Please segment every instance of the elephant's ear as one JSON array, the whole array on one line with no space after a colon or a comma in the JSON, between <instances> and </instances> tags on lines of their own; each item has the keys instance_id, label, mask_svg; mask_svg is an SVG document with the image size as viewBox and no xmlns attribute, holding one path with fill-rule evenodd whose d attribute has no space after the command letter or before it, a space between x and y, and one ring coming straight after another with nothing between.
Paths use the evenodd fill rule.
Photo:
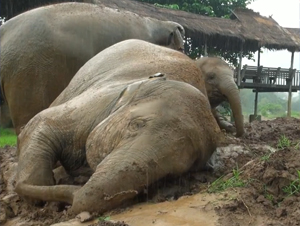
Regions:
<instances>
[{"instance_id":1,"label":"elephant's ear","mask_svg":"<svg viewBox=\"0 0 300 226\"><path fill-rule=\"evenodd\" d=\"M118 97L116 101L116 103L111 113L113 113L124 106L125 106L132 102L139 91L143 85L143 84L148 82L152 82L155 80L165 81L166 79L166 77L164 73L160 73L161 72L149 76L148 79L139 81L128 85L126 88L124 88Z\"/></svg>"},{"instance_id":2,"label":"elephant's ear","mask_svg":"<svg viewBox=\"0 0 300 226\"><path fill-rule=\"evenodd\" d=\"M110 112L112 113L116 111L122 107L127 105L129 103L134 99L134 97L142 85L144 81L145 80L137 82L136 82L127 86L128 87L124 88L118 97L115 105L112 111Z\"/></svg>"}]
</instances>

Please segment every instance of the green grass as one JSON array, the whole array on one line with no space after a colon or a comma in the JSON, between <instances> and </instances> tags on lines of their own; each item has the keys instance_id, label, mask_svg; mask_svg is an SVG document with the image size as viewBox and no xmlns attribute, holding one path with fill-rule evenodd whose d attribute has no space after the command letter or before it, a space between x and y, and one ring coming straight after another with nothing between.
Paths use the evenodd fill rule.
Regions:
<instances>
[{"instance_id":1,"label":"green grass","mask_svg":"<svg viewBox=\"0 0 300 226\"><path fill-rule=\"evenodd\" d=\"M10 129L6 129L0 128L0 147L3 147L7 145L11 146L15 146L17 142L17 137L14 131Z\"/></svg>"},{"instance_id":2,"label":"green grass","mask_svg":"<svg viewBox=\"0 0 300 226\"><path fill-rule=\"evenodd\" d=\"M277 144L277 148L280 149L282 149L287 148L291 146L291 141L284 135L282 135L279 140Z\"/></svg>"},{"instance_id":3,"label":"green grass","mask_svg":"<svg viewBox=\"0 0 300 226\"><path fill-rule=\"evenodd\" d=\"M109 221L110 220L110 216L100 216L102 217L98 217L98 221Z\"/></svg>"},{"instance_id":4,"label":"green grass","mask_svg":"<svg viewBox=\"0 0 300 226\"><path fill-rule=\"evenodd\" d=\"M211 193L220 192L226 190L227 188L240 187L244 187L249 183L247 182L246 182L240 178L240 174L243 172L238 169L233 169L232 174L233 172L233 176L225 181L223 177L218 178L217 180L212 183L208 189L208 192Z\"/></svg>"},{"instance_id":5,"label":"green grass","mask_svg":"<svg viewBox=\"0 0 300 226\"><path fill-rule=\"evenodd\" d=\"M261 161L268 162L272 153L269 153L265 155L260 158Z\"/></svg>"},{"instance_id":6,"label":"green grass","mask_svg":"<svg viewBox=\"0 0 300 226\"><path fill-rule=\"evenodd\" d=\"M300 170L297 170L298 178L291 182L289 185L282 188L283 192L287 194L289 196L291 196L300 192Z\"/></svg>"}]
</instances>

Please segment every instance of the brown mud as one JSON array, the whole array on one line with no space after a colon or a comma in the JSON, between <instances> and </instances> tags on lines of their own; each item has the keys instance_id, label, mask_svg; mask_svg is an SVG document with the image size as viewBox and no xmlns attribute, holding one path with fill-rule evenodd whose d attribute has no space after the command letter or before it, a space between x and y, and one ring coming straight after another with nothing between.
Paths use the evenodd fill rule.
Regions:
<instances>
[{"instance_id":1,"label":"brown mud","mask_svg":"<svg viewBox=\"0 0 300 226\"><path fill-rule=\"evenodd\" d=\"M246 135L242 138L235 138L228 134L228 146L218 149L209 164L213 169L201 172L190 172L178 178L171 177L163 179L146 190L129 205L107 213L102 217L96 214L75 216L68 214L68 206L57 203L47 203L43 206L33 206L28 204L13 191L15 182L16 152L16 147L6 147L0 149L0 164L1 169L0 186L0 225L17 225L21 226L50 225L62 226L74 225L111 226L134 226L143 225L166 226L170 225L209 226L244 226L248 225L259 226L293 226L300 225L300 194L297 189L300 185L300 119L290 118L278 118L268 121L254 122L246 125ZM222 176L222 181L227 181L234 177L233 172L238 172L240 180L244 182L243 187L234 187L214 193L212 183ZM288 147L282 147L285 141ZM278 143L281 138L281 145Z\"/></svg>"}]
</instances>

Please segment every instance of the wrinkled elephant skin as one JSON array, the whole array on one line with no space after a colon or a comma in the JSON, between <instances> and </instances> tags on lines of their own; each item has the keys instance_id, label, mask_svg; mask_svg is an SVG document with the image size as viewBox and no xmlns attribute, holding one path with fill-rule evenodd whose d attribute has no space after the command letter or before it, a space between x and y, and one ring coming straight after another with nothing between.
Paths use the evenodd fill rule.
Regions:
<instances>
[{"instance_id":1,"label":"wrinkled elephant skin","mask_svg":"<svg viewBox=\"0 0 300 226\"><path fill-rule=\"evenodd\" d=\"M76 213L83 211L95 211L102 213L117 207L125 201L135 196L147 186L167 175L179 175L189 170L203 167L215 149L224 138L211 112L211 108L205 92L205 85L201 76L201 72L190 58L180 52L139 40L127 40L114 45L103 51L87 62L78 72L67 87L53 103L51 107L41 112L31 119L19 135L18 151L19 159L17 174L16 192L21 195L34 200L55 201L60 201L72 204L72 211ZM90 168L94 173L83 187L68 185L54 185L52 168L58 160L70 175L76 175L81 167ZM188 80L193 86L183 81Z\"/></svg>"},{"instance_id":2,"label":"wrinkled elephant skin","mask_svg":"<svg viewBox=\"0 0 300 226\"><path fill-rule=\"evenodd\" d=\"M151 18L141 17L133 13L85 3L63 3L37 8L12 18L0 27L1 43L1 87L3 96L8 105L2 106L4 110L8 106L11 118L18 135L21 128L36 114L49 106L52 102L68 84L77 71L91 58L104 49L118 42L131 38L139 39L178 50L183 50L184 28L178 23L167 21L161 21ZM3 125L8 123L3 119Z\"/></svg>"},{"instance_id":3,"label":"wrinkled elephant skin","mask_svg":"<svg viewBox=\"0 0 300 226\"><path fill-rule=\"evenodd\" d=\"M205 82L207 94L213 111L216 118L220 126L228 131L232 131L231 125L225 121L222 121L220 116L215 109L216 107L224 101L228 101L232 110L235 122L236 136L242 136L244 133L244 123L243 119L241 102L238 88L234 80L233 75L233 71L226 62L219 58L215 57L204 57L197 60L196 61L197 66L201 69Z\"/></svg>"}]
</instances>

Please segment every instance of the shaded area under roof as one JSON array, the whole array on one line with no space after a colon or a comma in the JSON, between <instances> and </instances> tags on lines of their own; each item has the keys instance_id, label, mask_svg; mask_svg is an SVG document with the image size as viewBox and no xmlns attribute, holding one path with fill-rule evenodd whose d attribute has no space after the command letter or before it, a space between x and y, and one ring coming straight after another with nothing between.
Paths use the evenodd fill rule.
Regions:
<instances>
[{"instance_id":1,"label":"shaded area under roof","mask_svg":"<svg viewBox=\"0 0 300 226\"><path fill-rule=\"evenodd\" d=\"M190 13L184 11L161 8L150 4L129 0L84 0L84 2L95 3L95 4L133 12L141 16L150 17L162 20L168 20L180 23L186 29L186 36L192 38L194 46L204 46L206 42L208 46L217 47L218 49L231 50L237 52L241 51L241 47L243 44L243 50L248 51L256 51L261 47L265 47L269 49L287 49L291 51L300 51L300 29L296 28L292 29L288 28L286 29L282 27L272 18L264 17L253 11L248 9L236 9L232 14L230 19L211 17Z\"/></svg>"}]
</instances>

